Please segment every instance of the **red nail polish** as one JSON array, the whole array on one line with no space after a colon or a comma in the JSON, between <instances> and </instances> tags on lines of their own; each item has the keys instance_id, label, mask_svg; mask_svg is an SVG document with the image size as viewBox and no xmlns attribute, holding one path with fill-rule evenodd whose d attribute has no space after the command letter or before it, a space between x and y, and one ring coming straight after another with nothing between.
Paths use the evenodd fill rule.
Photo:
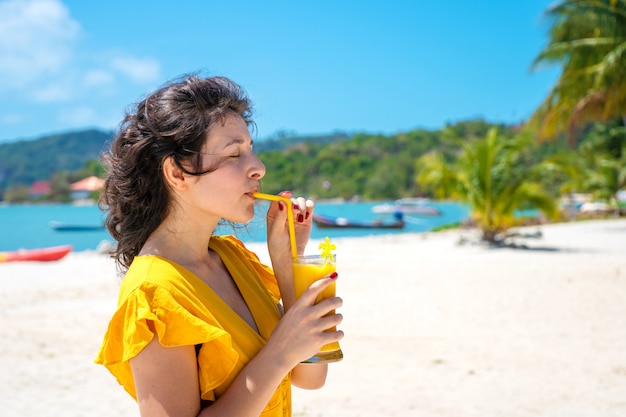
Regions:
<instances>
[{"instance_id":1,"label":"red nail polish","mask_svg":"<svg viewBox=\"0 0 626 417\"><path fill-rule=\"evenodd\" d=\"M284 209L282 202L278 202L278 207L280 211L283 211Z\"/></svg>"},{"instance_id":2,"label":"red nail polish","mask_svg":"<svg viewBox=\"0 0 626 417\"><path fill-rule=\"evenodd\" d=\"M304 216L301 214L299 214L297 220L299 222L303 222L304 220Z\"/></svg>"},{"instance_id":3,"label":"red nail polish","mask_svg":"<svg viewBox=\"0 0 626 417\"><path fill-rule=\"evenodd\" d=\"M334 272L328 277L332 279L337 279L338 275L338 273L336 272Z\"/></svg>"},{"instance_id":4,"label":"red nail polish","mask_svg":"<svg viewBox=\"0 0 626 417\"><path fill-rule=\"evenodd\" d=\"M294 211L295 210L299 210L300 208L298 204L293 204Z\"/></svg>"},{"instance_id":5,"label":"red nail polish","mask_svg":"<svg viewBox=\"0 0 626 417\"><path fill-rule=\"evenodd\" d=\"M306 212L305 217L305 219L308 219L310 217L310 213L308 212Z\"/></svg>"}]
</instances>

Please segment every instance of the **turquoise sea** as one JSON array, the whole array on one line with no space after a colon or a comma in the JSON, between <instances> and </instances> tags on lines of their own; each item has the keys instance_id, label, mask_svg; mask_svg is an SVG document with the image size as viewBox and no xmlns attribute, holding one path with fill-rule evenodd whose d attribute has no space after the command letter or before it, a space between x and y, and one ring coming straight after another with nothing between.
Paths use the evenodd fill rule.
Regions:
<instances>
[{"instance_id":1,"label":"turquoise sea","mask_svg":"<svg viewBox=\"0 0 626 417\"><path fill-rule=\"evenodd\" d=\"M36 205L0 205L0 252L70 244L75 251L95 250L102 241L114 241L105 229L90 231L57 231L50 226L51 221L77 225L97 225L103 223L104 215L96 205L46 204ZM458 203L446 202L432 202L431 205L439 209L443 215L437 216L421 216L409 214L405 215L406 227L401 230L367 229L318 229L314 224L311 238L317 239L344 237L360 237L374 235L425 232L436 227L462 221L468 214L467 207ZM391 221L391 216L372 213L372 207L386 202L349 202L343 203L317 202L315 213L331 216L339 216L358 221L372 221L376 219ZM265 202L260 202L255 218L246 227L238 227L234 231L229 227L222 227L217 231L221 234L235 234L244 242L265 241L265 224L264 213L267 206Z\"/></svg>"}]
</instances>

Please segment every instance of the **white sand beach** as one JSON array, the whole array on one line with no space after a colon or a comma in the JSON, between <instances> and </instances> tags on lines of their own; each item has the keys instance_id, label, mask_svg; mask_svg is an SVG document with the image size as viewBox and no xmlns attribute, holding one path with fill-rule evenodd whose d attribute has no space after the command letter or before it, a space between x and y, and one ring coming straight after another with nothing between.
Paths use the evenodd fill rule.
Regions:
<instances>
[{"instance_id":1,"label":"white sand beach","mask_svg":"<svg viewBox=\"0 0 626 417\"><path fill-rule=\"evenodd\" d=\"M461 236L471 237L476 232L461 231L336 240L338 259L338 292L343 298L344 361L330 365L328 384L319 391L294 390L294 417L388 417L397 416L444 417L622 417L626 415L626 219L557 224L528 228L527 232L542 231L542 239L520 239L527 249L497 248L458 244ZM83 252L71 254L57 263L0 263L0 415L7 417L41 416L68 417L114 417L139 416L136 405L103 367L93 364L104 330L116 305L118 282L113 261L100 254ZM248 245L266 260L264 244Z\"/></svg>"}]
</instances>

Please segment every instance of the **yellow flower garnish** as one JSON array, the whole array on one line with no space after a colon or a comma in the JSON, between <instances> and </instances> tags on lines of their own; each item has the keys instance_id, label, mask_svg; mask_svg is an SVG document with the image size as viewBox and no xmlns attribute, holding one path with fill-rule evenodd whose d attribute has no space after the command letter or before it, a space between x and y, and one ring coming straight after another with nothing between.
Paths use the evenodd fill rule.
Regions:
<instances>
[{"instance_id":1,"label":"yellow flower garnish","mask_svg":"<svg viewBox=\"0 0 626 417\"><path fill-rule=\"evenodd\" d=\"M326 262L331 262L332 260L332 255L331 251L336 249L336 245L331 243L329 237L326 237L324 242L320 243L318 248L322 251L320 256L326 260Z\"/></svg>"}]
</instances>

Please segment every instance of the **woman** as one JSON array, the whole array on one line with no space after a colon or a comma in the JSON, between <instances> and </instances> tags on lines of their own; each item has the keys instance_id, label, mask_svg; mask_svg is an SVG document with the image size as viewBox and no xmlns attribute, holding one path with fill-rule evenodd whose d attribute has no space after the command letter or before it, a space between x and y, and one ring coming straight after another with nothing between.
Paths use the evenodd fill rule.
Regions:
<instances>
[{"instance_id":1,"label":"woman","mask_svg":"<svg viewBox=\"0 0 626 417\"><path fill-rule=\"evenodd\" d=\"M126 274L121 285L117 311L113 315L96 362L105 365L137 401L142 416L291 416L291 384L314 390L324 385L327 372L326 364L305 365L298 363L317 353L324 344L340 340L344 333L323 331L341 323L342 316L331 312L343 303L337 296L315 304L316 297L337 277L336 273L314 283L301 298L295 301L291 271L291 252L287 223L287 210L295 210L297 253L302 254L309 239L314 202L292 197L293 208L275 202L270 205L267 216L267 239L272 268L265 266L235 238L212 236L219 221L246 222L254 217L254 194L266 170L252 150L250 104L240 87L224 77L202 78L190 76L166 85L139 103L127 116L103 161L109 170L100 204L107 213L106 226L118 243L113 255Z\"/></svg>"}]
</instances>

